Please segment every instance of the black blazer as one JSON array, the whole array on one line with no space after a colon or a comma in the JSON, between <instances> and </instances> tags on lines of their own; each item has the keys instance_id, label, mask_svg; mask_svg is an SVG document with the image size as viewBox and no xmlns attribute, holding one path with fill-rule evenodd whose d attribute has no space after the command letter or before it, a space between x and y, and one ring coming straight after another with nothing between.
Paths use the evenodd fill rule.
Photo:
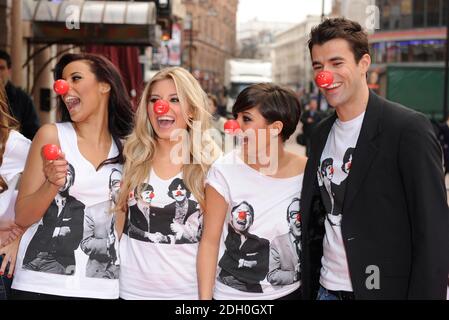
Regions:
<instances>
[{"instance_id":1,"label":"black blazer","mask_svg":"<svg viewBox=\"0 0 449 320\"><path fill-rule=\"evenodd\" d=\"M66 203L58 218L58 208L55 201L53 200L42 219L42 223L38 228L28 246L24 259L23 264L27 264L37 257L40 252L47 252L53 255L58 262L65 267L71 265L75 265L75 257L74 252L78 247L83 237L84 217L84 213L85 205L72 196L67 196ZM69 227L70 231L69 235L53 237L54 230L58 227Z\"/></svg>"},{"instance_id":2,"label":"black blazer","mask_svg":"<svg viewBox=\"0 0 449 320\"><path fill-rule=\"evenodd\" d=\"M422 114L386 100L370 92L368 104L360 133L353 156L351 171L347 179L341 226L344 245L346 250L351 280L356 299L445 299L449 267L449 214L443 170L441 150L430 123ZM311 153L306 167L301 198L302 216L302 289L304 299L316 299L323 246L325 210L321 200L317 179L318 164L330 130L336 118L335 114L321 122L314 133ZM366 283L372 273L368 266L379 267L380 288L368 290Z\"/></svg>"}]
</instances>

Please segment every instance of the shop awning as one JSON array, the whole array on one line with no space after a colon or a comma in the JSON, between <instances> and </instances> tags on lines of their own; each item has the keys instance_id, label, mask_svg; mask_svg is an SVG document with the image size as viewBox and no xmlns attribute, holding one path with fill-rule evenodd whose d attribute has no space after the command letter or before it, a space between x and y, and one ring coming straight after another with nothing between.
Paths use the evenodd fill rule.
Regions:
<instances>
[{"instance_id":1,"label":"shop awning","mask_svg":"<svg viewBox=\"0 0 449 320\"><path fill-rule=\"evenodd\" d=\"M24 20L32 21L32 35L29 40L34 43L88 44L127 45L158 46L161 34L160 26L156 24L156 9L155 2L104 1L66 0L55 1L41 0L24 0L22 16Z\"/></svg>"}]
</instances>

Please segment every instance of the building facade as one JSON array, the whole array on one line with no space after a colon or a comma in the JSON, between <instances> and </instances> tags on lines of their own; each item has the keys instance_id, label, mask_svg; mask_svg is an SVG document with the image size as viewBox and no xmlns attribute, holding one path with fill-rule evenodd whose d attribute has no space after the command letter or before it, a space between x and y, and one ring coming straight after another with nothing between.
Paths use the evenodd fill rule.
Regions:
<instances>
[{"instance_id":1,"label":"building facade","mask_svg":"<svg viewBox=\"0 0 449 320\"><path fill-rule=\"evenodd\" d=\"M306 20L294 26L287 30L276 35L272 49L273 61L273 81L278 84L287 86L298 92L305 93L310 93L313 89L313 74L309 52L307 44L311 28L320 23L320 16L307 16Z\"/></svg>"},{"instance_id":2,"label":"building facade","mask_svg":"<svg viewBox=\"0 0 449 320\"><path fill-rule=\"evenodd\" d=\"M190 70L199 81L205 91L216 94L221 100L223 91L225 68L225 61L235 55L236 51L236 17L238 0L229 0L225 1L217 0L183 0L186 16L184 16L182 46L182 64L186 69Z\"/></svg>"}]
</instances>

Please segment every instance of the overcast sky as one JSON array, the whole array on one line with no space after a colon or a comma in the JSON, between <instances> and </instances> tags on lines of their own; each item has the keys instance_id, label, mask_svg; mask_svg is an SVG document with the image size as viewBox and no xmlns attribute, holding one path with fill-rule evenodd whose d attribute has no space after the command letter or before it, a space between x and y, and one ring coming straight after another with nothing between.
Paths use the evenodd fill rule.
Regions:
<instances>
[{"instance_id":1,"label":"overcast sky","mask_svg":"<svg viewBox=\"0 0 449 320\"><path fill-rule=\"evenodd\" d=\"M237 15L237 19L238 23L245 22L256 17L261 21L268 21L287 22L300 23L308 14L321 15L321 10L322 0L239 0L239 5ZM325 13L330 12L332 0L325 0Z\"/></svg>"}]
</instances>

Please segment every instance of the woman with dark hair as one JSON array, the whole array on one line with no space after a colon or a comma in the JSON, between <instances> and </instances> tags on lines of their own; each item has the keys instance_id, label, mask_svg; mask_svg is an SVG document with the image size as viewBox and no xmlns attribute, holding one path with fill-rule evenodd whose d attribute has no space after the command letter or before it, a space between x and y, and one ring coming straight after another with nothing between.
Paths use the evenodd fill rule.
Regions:
<instances>
[{"instance_id":1,"label":"woman with dark hair","mask_svg":"<svg viewBox=\"0 0 449 320\"><path fill-rule=\"evenodd\" d=\"M68 91L58 97L58 112L61 122L45 125L37 133L31 146L29 159L25 168L16 206L16 223L22 227L28 228L21 239L13 288L13 298L24 299L87 298L114 299L118 298L118 280L116 276L105 279L90 276L85 272L89 256L79 247L87 231L94 234L106 225L111 227L110 233L116 233L114 229L113 203L109 194L109 177L114 169L121 171L123 162L122 141L131 131L132 117L131 104L119 72L110 61L103 57L90 54L68 54L63 56L57 64L54 73L55 80L60 79L66 80L69 86ZM54 144L60 147L61 151L57 160L46 160L41 151L45 144ZM95 246L98 254L104 256L110 246L110 237L102 237ZM86 231L86 212L92 217L99 217L99 221L89 221L89 227ZM28 250L31 243L39 250ZM70 188L65 187L67 179L71 180ZM66 197L59 197L60 192L69 193ZM73 168L73 172L67 172L70 164Z\"/></svg>"},{"instance_id":2,"label":"woman with dark hair","mask_svg":"<svg viewBox=\"0 0 449 320\"><path fill-rule=\"evenodd\" d=\"M0 79L0 300L7 298L10 288L12 275L13 275L19 238L23 231L14 222L14 205L17 194L16 187L19 182L20 176L24 168L26 159L31 142L17 131L18 127L18 123L9 113L9 109L6 100L6 95L2 88L4 88Z\"/></svg>"},{"instance_id":3,"label":"woman with dark hair","mask_svg":"<svg viewBox=\"0 0 449 320\"><path fill-rule=\"evenodd\" d=\"M275 254L279 249L272 248L276 243L275 239L290 232L289 221L285 219L285 213L291 204L300 194L306 158L286 151L284 143L296 129L300 116L300 104L296 96L291 90L267 83L248 86L239 94L233 107L233 113L241 128L241 150L237 149L228 153L214 163L209 171L206 181L206 209L204 215L204 227L199 249L197 266L199 283L199 291L201 299L278 299L298 299L300 284L298 254L294 263L290 256L287 262ZM269 280L269 265L281 265L284 272L289 273L292 280L288 284ZM293 237L285 237L292 241L285 241L283 251L294 252L300 250Z\"/></svg>"}]
</instances>

